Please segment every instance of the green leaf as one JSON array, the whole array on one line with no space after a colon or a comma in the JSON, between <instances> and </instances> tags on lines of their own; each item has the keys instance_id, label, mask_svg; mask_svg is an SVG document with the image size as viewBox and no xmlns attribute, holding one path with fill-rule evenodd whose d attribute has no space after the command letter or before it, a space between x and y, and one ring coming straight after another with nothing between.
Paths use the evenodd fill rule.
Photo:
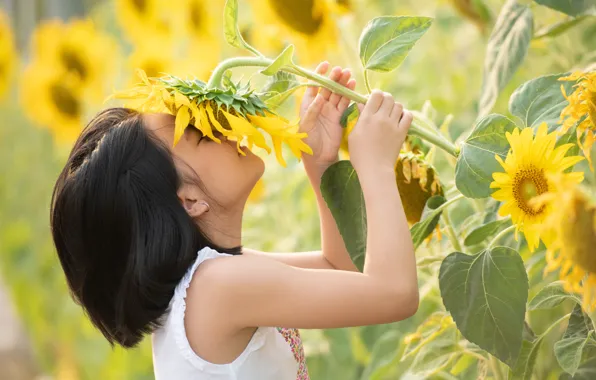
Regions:
<instances>
[{"instance_id":1,"label":"green leaf","mask_svg":"<svg viewBox=\"0 0 596 380\"><path fill-rule=\"evenodd\" d=\"M566 76L568 74L563 74L547 75L533 79L523 84L515 90L510 99L509 106L510 112L521 120L524 126L533 128L538 127L541 123L546 122L549 127L554 127L559 124L561 111L567 105L567 101L563 95L561 90L561 86L565 87L566 94L572 92L574 83L570 81L559 81L559 78Z\"/></svg>"},{"instance_id":2,"label":"green leaf","mask_svg":"<svg viewBox=\"0 0 596 380\"><path fill-rule=\"evenodd\" d=\"M592 0L535 0L537 3L566 14L570 16L578 16L585 12L591 11L596 9L596 3Z\"/></svg>"},{"instance_id":3,"label":"green leaf","mask_svg":"<svg viewBox=\"0 0 596 380\"><path fill-rule=\"evenodd\" d=\"M538 292L528 304L528 310L548 309L556 307L564 301L568 299L572 299L578 302L582 301L575 295L567 293L564 289L562 281L557 281L547 285Z\"/></svg>"},{"instance_id":4,"label":"green leaf","mask_svg":"<svg viewBox=\"0 0 596 380\"><path fill-rule=\"evenodd\" d=\"M530 9L527 5L523 5L514 0L508 0L501 10L489 40L484 65L483 84L479 104L479 117L485 116L490 112L495 103L500 92L506 85L525 58L533 33L533 17Z\"/></svg>"},{"instance_id":5,"label":"green leaf","mask_svg":"<svg viewBox=\"0 0 596 380\"><path fill-rule=\"evenodd\" d=\"M505 159L510 146L505 136L506 132L512 132L517 126L510 119L498 114L491 114L478 121L471 134L461 145L461 151L456 166L456 186L460 192L469 198L483 198L491 195L490 184L493 180L491 175L496 171L504 171L494 156L498 155Z\"/></svg>"},{"instance_id":6,"label":"green leaf","mask_svg":"<svg viewBox=\"0 0 596 380\"><path fill-rule=\"evenodd\" d=\"M583 355L585 349L596 344L594 326L590 318L582 309L581 304L576 304L570 317L567 329L561 340L555 343L554 348L555 355L561 367L569 374L574 375L581 363Z\"/></svg>"},{"instance_id":7,"label":"green leaf","mask_svg":"<svg viewBox=\"0 0 596 380\"><path fill-rule=\"evenodd\" d=\"M465 371L473 364L478 360L477 358L470 355L464 354L454 363L454 364L450 370L449 374L456 376L461 374Z\"/></svg>"},{"instance_id":8,"label":"green leaf","mask_svg":"<svg viewBox=\"0 0 596 380\"><path fill-rule=\"evenodd\" d=\"M329 167L324 173L321 180L321 193L334 218L341 235L352 260L359 270L363 270L366 248L367 222L365 205L361 187L358 178L357 174L349 160L342 160Z\"/></svg>"},{"instance_id":9,"label":"green leaf","mask_svg":"<svg viewBox=\"0 0 596 380\"><path fill-rule=\"evenodd\" d=\"M420 222L413 225L410 231L415 248L418 248L425 238L431 234L438 224L442 209L438 209L442 204L446 202L445 198L439 195L436 195L428 199L422 214Z\"/></svg>"},{"instance_id":10,"label":"green leaf","mask_svg":"<svg viewBox=\"0 0 596 380\"><path fill-rule=\"evenodd\" d=\"M527 297L528 297L528 280L522 259L516 251L507 247L496 247L489 251L485 250L473 257L459 252L455 252L446 257L440 268L439 282L443 303L452 316L459 330L466 339L492 354L511 367L515 364L521 348Z\"/></svg>"},{"instance_id":11,"label":"green leaf","mask_svg":"<svg viewBox=\"0 0 596 380\"><path fill-rule=\"evenodd\" d=\"M583 15L573 18L571 17L564 20L551 25L546 26L542 28L536 32L533 38L535 40L542 38L548 37L552 38L557 36L576 26L585 20L594 16L592 15Z\"/></svg>"},{"instance_id":12,"label":"green leaf","mask_svg":"<svg viewBox=\"0 0 596 380\"><path fill-rule=\"evenodd\" d=\"M356 122L359 116L359 109L356 103L352 103L342 114L342 115L340 119L340 124L342 128L347 128L350 123L352 123Z\"/></svg>"},{"instance_id":13,"label":"green leaf","mask_svg":"<svg viewBox=\"0 0 596 380\"><path fill-rule=\"evenodd\" d=\"M281 106L292 94L300 88L308 86L307 84L300 84L290 88L280 93L271 93L270 92L271 96L266 96L262 97L264 102L268 109L274 110Z\"/></svg>"},{"instance_id":14,"label":"green leaf","mask_svg":"<svg viewBox=\"0 0 596 380\"><path fill-rule=\"evenodd\" d=\"M536 360L543 338L541 335L540 337L532 341L527 340L523 340L522 345L518 359L514 367L509 372L509 380L532 380L533 371Z\"/></svg>"},{"instance_id":15,"label":"green leaf","mask_svg":"<svg viewBox=\"0 0 596 380\"><path fill-rule=\"evenodd\" d=\"M360 58L363 66L366 70L370 70L382 72L388 72L397 68L407 56L409 52L417 41L424 35L431 25L432 19L427 17L393 16L382 16L373 19L365 27L360 37L359 46Z\"/></svg>"},{"instance_id":16,"label":"green leaf","mask_svg":"<svg viewBox=\"0 0 596 380\"><path fill-rule=\"evenodd\" d=\"M482 243L485 239L496 234L498 232L504 227L510 223L510 219L502 219L487 223L471 231L465 238L464 245L471 246Z\"/></svg>"},{"instance_id":17,"label":"green leaf","mask_svg":"<svg viewBox=\"0 0 596 380\"><path fill-rule=\"evenodd\" d=\"M294 63L292 61L295 48L294 49L294 45L290 44L283 50L269 66L259 72L265 75L271 76L275 74L285 67L290 66Z\"/></svg>"},{"instance_id":18,"label":"green leaf","mask_svg":"<svg viewBox=\"0 0 596 380\"><path fill-rule=\"evenodd\" d=\"M263 87L261 90L262 93L281 93L286 91L289 89L299 85L300 83L295 75L287 72L279 71L272 76L271 76L267 83Z\"/></svg>"},{"instance_id":19,"label":"green leaf","mask_svg":"<svg viewBox=\"0 0 596 380\"><path fill-rule=\"evenodd\" d=\"M244 40L239 29L238 24L238 0L227 0L225 5L224 12L224 36L228 44L234 47L240 48L244 48L258 55L258 52Z\"/></svg>"},{"instance_id":20,"label":"green leaf","mask_svg":"<svg viewBox=\"0 0 596 380\"><path fill-rule=\"evenodd\" d=\"M401 355L402 333L396 330L389 330L382 335L375 343L371 352L371 360L362 373L361 380L382 379L389 370L392 365L395 365L395 360Z\"/></svg>"}]
</instances>

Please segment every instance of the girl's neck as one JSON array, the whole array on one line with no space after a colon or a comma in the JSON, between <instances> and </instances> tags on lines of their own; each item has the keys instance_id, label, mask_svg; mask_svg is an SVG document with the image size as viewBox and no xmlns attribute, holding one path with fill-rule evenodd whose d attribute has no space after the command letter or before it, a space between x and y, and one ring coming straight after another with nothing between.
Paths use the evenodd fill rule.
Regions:
<instances>
[{"instance_id":1,"label":"girl's neck","mask_svg":"<svg viewBox=\"0 0 596 380\"><path fill-rule=\"evenodd\" d=\"M212 210L203 217L201 219L201 228L213 243L224 248L233 248L241 245L241 234L243 210L241 207L239 210Z\"/></svg>"}]
</instances>

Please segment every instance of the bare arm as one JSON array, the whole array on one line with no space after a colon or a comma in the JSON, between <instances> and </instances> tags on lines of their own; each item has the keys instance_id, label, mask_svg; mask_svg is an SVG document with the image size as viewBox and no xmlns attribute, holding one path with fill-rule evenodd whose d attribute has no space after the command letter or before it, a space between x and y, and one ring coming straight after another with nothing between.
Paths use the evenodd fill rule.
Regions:
<instances>
[{"instance_id":1,"label":"bare arm","mask_svg":"<svg viewBox=\"0 0 596 380\"><path fill-rule=\"evenodd\" d=\"M267 253L249 249L243 251L248 254L253 254L277 260L292 266L316 269L337 269L351 271L358 271L349 255L334 219L321 194L320 188L321 178L326 169L338 160L338 152L343 132L339 122L341 115L349 104L349 99L333 94L329 90L312 87L306 91L301 108L301 131L309 132L306 141L313 150L313 156L305 155L303 159L304 167L316 196L319 216L321 235L321 250L312 252L284 253ZM329 73L329 78L349 88L354 89L356 83L351 77L351 71L336 67ZM326 73L330 65L325 62L317 67L317 72L322 75Z\"/></svg>"},{"instance_id":2,"label":"bare arm","mask_svg":"<svg viewBox=\"0 0 596 380\"><path fill-rule=\"evenodd\" d=\"M227 316L226 325L235 330L259 326L274 326L304 328L330 328L385 323L408 318L416 312L418 305L418 288L413 245L395 181L392 168L411 121L411 114L405 112L402 121L398 124L402 111L400 105L394 104L392 98L374 92L361 115L362 126L356 126L353 133L371 133L373 137L353 136L365 142L352 144L362 152L353 155L353 162L362 184L369 227L364 273L344 271L303 269L253 255L230 257L211 260L203 264L193 282L200 288L209 290L201 293L210 298L201 300L210 305L209 314L221 320L221 315ZM370 152L373 148L381 151L374 154Z\"/></svg>"}]
</instances>

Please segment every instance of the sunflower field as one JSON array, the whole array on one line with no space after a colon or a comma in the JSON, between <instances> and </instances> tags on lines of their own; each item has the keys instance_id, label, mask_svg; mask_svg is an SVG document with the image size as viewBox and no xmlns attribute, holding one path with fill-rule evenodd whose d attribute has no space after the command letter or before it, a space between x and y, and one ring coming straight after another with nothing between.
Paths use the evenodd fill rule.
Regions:
<instances>
[{"instance_id":1,"label":"sunflower field","mask_svg":"<svg viewBox=\"0 0 596 380\"><path fill-rule=\"evenodd\" d=\"M266 161L267 171L250 196L244 222L244 246L277 252L306 251L321 247L315 197L299 159L310 151L296 125L300 100L307 85L325 87L347 96L353 103L341 118L346 137L358 119L357 103L363 103L374 87L391 93L416 116L394 172L416 249L421 300L417 315L399 323L354 328L302 331L310 376L313 380L454 379L596 379L596 146L596 0L84 0L2 0L0 6L0 284L8 299L21 328L28 361L11 360L13 349L0 344L0 379L152 379L153 375L150 340L131 350L112 349L71 298L49 234L49 207L52 187L74 141L88 120L104 107L122 104L142 110L167 112L176 116L176 137L189 123L212 137L213 129L246 144ZM320 187L355 264L362 270L366 245L367 224L360 185L350 162L345 138L340 161L326 170ZM323 61L351 69L358 80L356 90L347 89L314 72L314 66ZM0 317L0 336L9 333Z\"/></svg>"}]
</instances>

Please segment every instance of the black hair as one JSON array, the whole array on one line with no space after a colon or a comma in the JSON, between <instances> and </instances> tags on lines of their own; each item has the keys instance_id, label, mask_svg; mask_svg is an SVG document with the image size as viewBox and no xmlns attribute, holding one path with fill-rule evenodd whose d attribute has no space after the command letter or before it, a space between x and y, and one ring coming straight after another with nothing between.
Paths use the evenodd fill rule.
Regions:
<instances>
[{"instance_id":1,"label":"black hair","mask_svg":"<svg viewBox=\"0 0 596 380\"><path fill-rule=\"evenodd\" d=\"M180 203L176 193L183 181L167 146L145 127L141 113L125 108L111 108L101 112L92 119L78 138L54 187L50 217L53 240L73 298L81 305L93 323L112 345L117 344L127 348L133 347L160 325L160 319L166 312L177 285L196 258L198 251L207 246L225 253L240 254L241 247L225 249L214 244L205 236Z\"/></svg>"}]
</instances>

